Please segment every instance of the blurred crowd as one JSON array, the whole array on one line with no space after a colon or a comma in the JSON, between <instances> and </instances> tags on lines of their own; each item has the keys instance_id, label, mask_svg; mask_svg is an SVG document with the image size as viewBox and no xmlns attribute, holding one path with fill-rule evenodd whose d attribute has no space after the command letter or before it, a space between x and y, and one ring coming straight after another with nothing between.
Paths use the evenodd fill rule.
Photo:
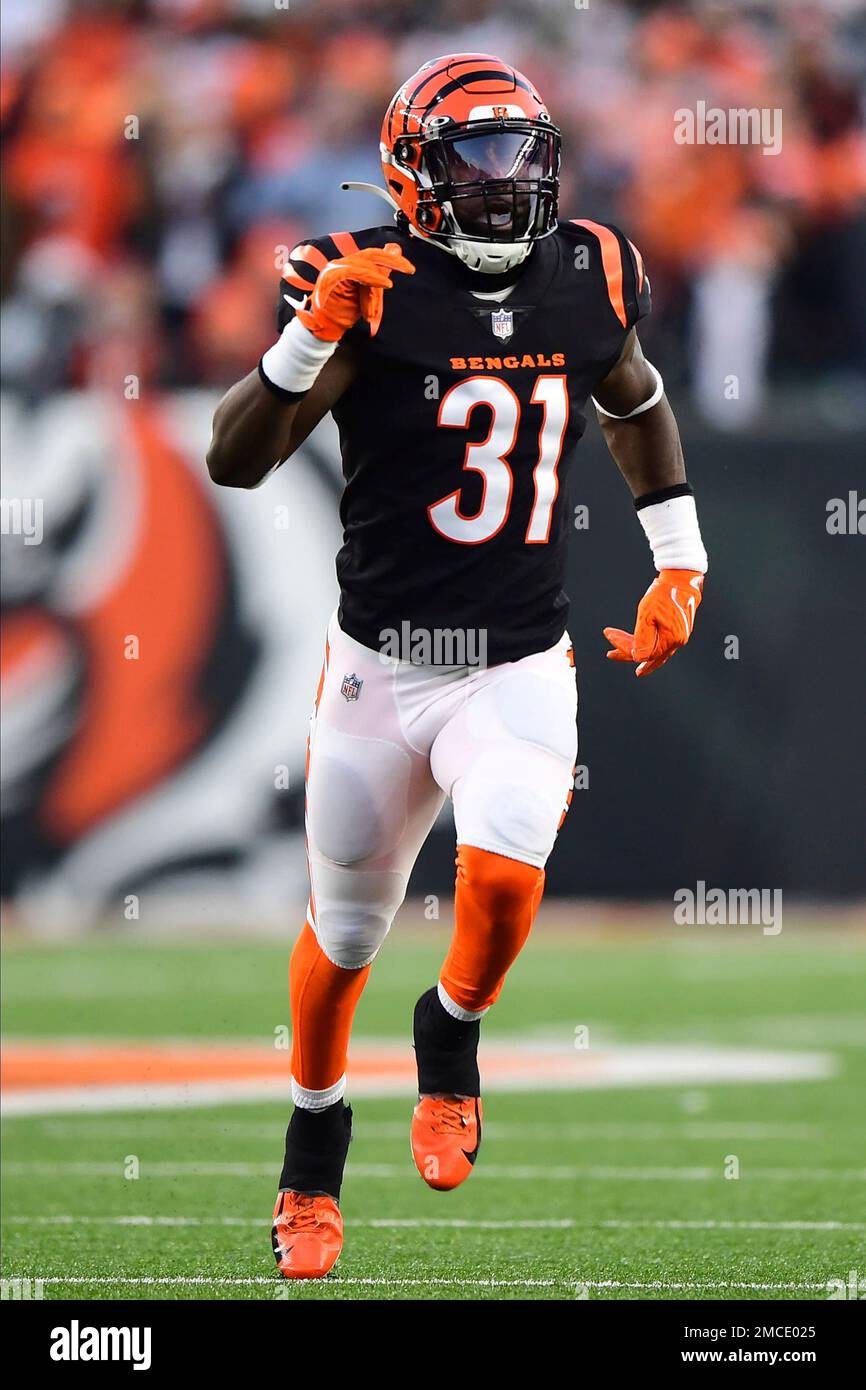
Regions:
<instances>
[{"instance_id":1,"label":"blurred crowd","mask_svg":"<svg viewBox=\"0 0 866 1390\"><path fill-rule=\"evenodd\" d=\"M617 222L640 247L651 275L656 309L642 336L668 374L690 384L699 409L722 424L732 419L719 380L737 377L742 421L760 411L765 384L848 391L866 386L863 76L866 12L855 0L663 3L584 0L3 0L3 382L35 397L65 387L138 376L165 386L229 383L247 371L274 336L278 249L309 235L379 223L391 214L370 196L340 192L341 179L381 182L377 138L384 108L400 82L428 57L459 50L493 51L532 75L564 132L561 214ZM719 107L782 108L784 141L777 156L753 146L677 144L673 113L700 101Z\"/></svg>"}]
</instances>

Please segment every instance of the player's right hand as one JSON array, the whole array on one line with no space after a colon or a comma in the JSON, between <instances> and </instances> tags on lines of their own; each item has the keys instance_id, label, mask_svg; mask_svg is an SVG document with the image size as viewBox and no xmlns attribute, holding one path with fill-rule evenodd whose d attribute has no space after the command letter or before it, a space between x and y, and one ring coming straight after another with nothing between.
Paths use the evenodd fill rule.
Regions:
<instances>
[{"instance_id":1,"label":"player's right hand","mask_svg":"<svg viewBox=\"0 0 866 1390\"><path fill-rule=\"evenodd\" d=\"M329 262L321 271L305 307L297 311L296 317L319 340L335 343L362 318L369 322L371 335L377 332L382 318L384 289L392 287L391 272L414 273L415 267L406 259L397 243L389 243L383 248L366 248Z\"/></svg>"}]
</instances>

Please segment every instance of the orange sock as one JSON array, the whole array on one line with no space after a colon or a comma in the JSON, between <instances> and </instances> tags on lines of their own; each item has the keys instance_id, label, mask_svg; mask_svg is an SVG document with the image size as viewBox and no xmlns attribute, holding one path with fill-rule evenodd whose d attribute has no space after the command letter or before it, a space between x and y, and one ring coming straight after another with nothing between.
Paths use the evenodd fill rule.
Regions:
<instances>
[{"instance_id":1,"label":"orange sock","mask_svg":"<svg viewBox=\"0 0 866 1390\"><path fill-rule=\"evenodd\" d=\"M335 1086L345 1073L349 1040L355 1009L370 972L370 965L356 970L335 966L324 954L309 923L305 923L292 952L289 973L293 1035L292 1078L304 1090L323 1091Z\"/></svg>"},{"instance_id":2,"label":"orange sock","mask_svg":"<svg viewBox=\"0 0 866 1390\"><path fill-rule=\"evenodd\" d=\"M455 906L455 930L440 977L443 988L454 1002L466 1011L480 1012L496 1001L501 990L506 973L525 944L542 897L545 876L543 869L471 846L458 846Z\"/></svg>"}]
</instances>

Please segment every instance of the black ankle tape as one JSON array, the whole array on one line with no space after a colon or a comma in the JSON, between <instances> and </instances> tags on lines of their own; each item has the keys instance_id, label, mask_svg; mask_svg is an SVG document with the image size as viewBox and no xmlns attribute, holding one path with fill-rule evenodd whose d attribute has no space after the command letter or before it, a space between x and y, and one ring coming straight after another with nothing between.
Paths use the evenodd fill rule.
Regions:
<instances>
[{"instance_id":1,"label":"black ankle tape","mask_svg":"<svg viewBox=\"0 0 866 1390\"><path fill-rule=\"evenodd\" d=\"M285 1189L302 1192L323 1192L339 1200L344 1168L351 1136L352 1110L341 1100L322 1111L315 1112L298 1107L294 1111L286 1133L285 1158L279 1184L281 1190Z\"/></svg>"},{"instance_id":2,"label":"black ankle tape","mask_svg":"<svg viewBox=\"0 0 866 1390\"><path fill-rule=\"evenodd\" d=\"M414 1015L414 1039L418 1072L418 1094L453 1094L476 1097L480 1095L480 1081L477 1060L477 1049L480 1033L480 1020L465 1022L454 1018L443 1008L435 986L420 997L416 1005Z\"/></svg>"}]
</instances>

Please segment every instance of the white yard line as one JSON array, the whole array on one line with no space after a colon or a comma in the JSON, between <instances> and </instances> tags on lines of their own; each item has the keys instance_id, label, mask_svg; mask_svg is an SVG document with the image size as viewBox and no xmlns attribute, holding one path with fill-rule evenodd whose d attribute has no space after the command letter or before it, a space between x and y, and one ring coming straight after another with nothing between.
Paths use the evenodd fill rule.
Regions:
<instances>
[{"instance_id":1,"label":"white yard line","mask_svg":"<svg viewBox=\"0 0 866 1390\"><path fill-rule=\"evenodd\" d=\"M372 1218L346 1221L347 1228L358 1229L546 1230L600 1229L719 1230L799 1231L850 1232L866 1230L866 1222L809 1221L623 1220L606 1220L598 1222L583 1222L568 1218L557 1219L489 1220L418 1218ZM11 1224L45 1226L109 1225L120 1227L163 1227L174 1228L211 1226L253 1228L270 1226L270 1217L114 1215L88 1215L56 1214L52 1215L13 1215L5 1219Z\"/></svg>"},{"instance_id":2,"label":"white yard line","mask_svg":"<svg viewBox=\"0 0 866 1390\"><path fill-rule=\"evenodd\" d=\"M546 1123L515 1121L485 1121L484 1130L486 1140L505 1140L527 1138L546 1141L627 1140L631 1139L700 1141L709 1140L768 1141L807 1140L821 1137L823 1131L819 1125L788 1123L760 1123L734 1120L694 1121L672 1120L664 1123L645 1121ZM146 1132L149 1137L177 1137L177 1122L167 1122L158 1115L139 1114L125 1120L105 1119L98 1116L63 1119L38 1119L41 1131L54 1137L72 1137L90 1135L128 1139L133 1133ZM184 1133L188 1135L197 1131L216 1132L227 1137L271 1144L284 1133L286 1108L283 1104L278 1121L243 1122L227 1120L219 1116L190 1116L184 1119ZM370 1140L403 1140L409 1132L408 1110L406 1119L393 1121L359 1120L353 1139L356 1144ZM846 1134L861 1126L845 1124Z\"/></svg>"},{"instance_id":3,"label":"white yard line","mask_svg":"<svg viewBox=\"0 0 866 1390\"><path fill-rule=\"evenodd\" d=\"M866 1231L866 1222L812 1221L756 1221L692 1220L606 1220L598 1224L605 1229L628 1229L649 1228L663 1230L701 1230L740 1231L749 1230L774 1231Z\"/></svg>"},{"instance_id":4,"label":"white yard line","mask_svg":"<svg viewBox=\"0 0 866 1390\"><path fill-rule=\"evenodd\" d=\"M787 1124L763 1124L744 1122L703 1122L673 1121L661 1124L641 1121L568 1123L564 1124L498 1121L488 1122L484 1125L485 1139L504 1140L527 1138L537 1140L581 1142L587 1140L685 1140L689 1141L720 1140L762 1141L767 1140L806 1140L819 1137L822 1132L819 1126ZM361 1141L368 1138L401 1139L408 1133L408 1122L371 1122L360 1120L354 1140Z\"/></svg>"},{"instance_id":5,"label":"white yard line","mask_svg":"<svg viewBox=\"0 0 866 1390\"><path fill-rule=\"evenodd\" d=\"M729 1281L698 1282L591 1280L575 1276L559 1279L511 1279L345 1277L329 1276L323 1287L377 1287L394 1288L417 1287L482 1288L557 1288L611 1290L702 1291L746 1291L789 1292L828 1291L828 1281L803 1283L783 1282L768 1283ZM278 1276L228 1277L188 1276L89 1276L49 1277L40 1280L38 1275L9 1275L10 1279L27 1277L48 1286L127 1287L175 1287L192 1286L215 1287L264 1287L285 1292L293 1286L289 1281L278 1281Z\"/></svg>"},{"instance_id":6,"label":"white yard line","mask_svg":"<svg viewBox=\"0 0 866 1390\"><path fill-rule=\"evenodd\" d=\"M544 1165L501 1165L496 1163L478 1166L474 1178L526 1181L550 1180L559 1181L600 1180L621 1181L708 1181L723 1179L723 1165L695 1167L651 1167ZM239 1179L273 1177L273 1163L191 1162L143 1162L140 1167L139 1178L220 1177ZM866 1181L866 1168L816 1168L762 1167L743 1164L739 1181ZM409 1164L360 1164L350 1165L350 1178L389 1179L404 1177L417 1181L417 1174ZM124 1160L113 1162L68 1162L63 1165L63 1176L124 1177ZM3 1165L6 1175L57 1176L57 1163L48 1161L10 1160Z\"/></svg>"},{"instance_id":7,"label":"white yard line","mask_svg":"<svg viewBox=\"0 0 866 1390\"><path fill-rule=\"evenodd\" d=\"M270 1227L271 1217L245 1217L153 1216L147 1215L125 1216L77 1216L63 1214L30 1216L16 1215L7 1218L11 1224L47 1226L106 1225L125 1227L168 1227L173 1228L210 1226L233 1227ZM579 1224L572 1219L482 1220L454 1219L375 1218L346 1221L346 1227L354 1229L419 1229L423 1228L497 1230L562 1230L573 1229Z\"/></svg>"}]
</instances>

